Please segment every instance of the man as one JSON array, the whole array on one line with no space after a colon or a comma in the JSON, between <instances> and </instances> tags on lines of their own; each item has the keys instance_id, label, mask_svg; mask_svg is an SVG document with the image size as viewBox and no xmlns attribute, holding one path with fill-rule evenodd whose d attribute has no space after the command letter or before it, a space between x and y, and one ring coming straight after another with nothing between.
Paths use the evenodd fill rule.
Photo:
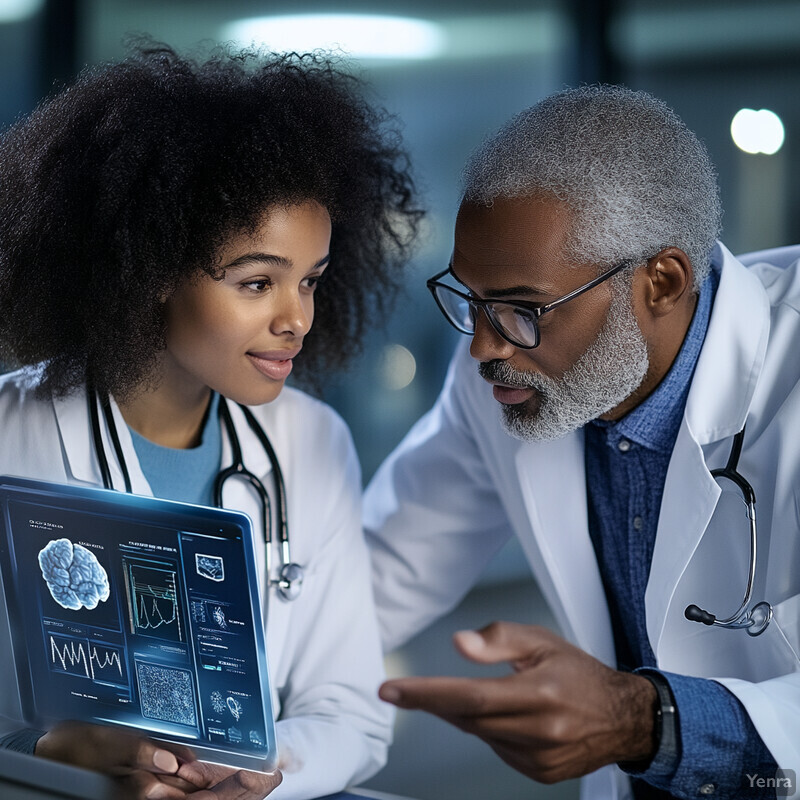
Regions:
<instances>
[{"instance_id":1,"label":"man","mask_svg":"<svg viewBox=\"0 0 800 800\"><path fill-rule=\"evenodd\" d=\"M767 797L793 795L782 769L800 769L800 448L796 443L800 420L800 272L762 264L748 270L717 242L721 215L714 172L703 145L663 103L645 94L614 87L589 87L556 94L518 116L479 149L467 166L450 269L429 283L445 316L472 340L455 354L441 397L378 472L366 495L366 518L374 559L375 588L387 647L396 646L457 603L508 536L516 533L567 640L539 627L501 624L455 636L461 654L478 662L508 661L513 671L503 679L412 678L385 683L381 696L402 707L426 709L483 738L513 767L545 783L585 775L584 798ZM751 529L741 503L751 483L758 503L757 558L750 550ZM750 482L743 485L710 473L727 465ZM755 572L753 595L742 602L752 564Z\"/></svg>"}]
</instances>

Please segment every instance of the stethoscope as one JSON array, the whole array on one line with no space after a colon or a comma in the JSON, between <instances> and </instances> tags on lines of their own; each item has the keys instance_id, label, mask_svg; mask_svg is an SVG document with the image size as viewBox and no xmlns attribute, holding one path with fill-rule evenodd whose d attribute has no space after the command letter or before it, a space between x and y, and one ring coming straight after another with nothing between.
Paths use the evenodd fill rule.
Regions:
<instances>
[{"instance_id":1,"label":"stethoscope","mask_svg":"<svg viewBox=\"0 0 800 800\"><path fill-rule=\"evenodd\" d=\"M743 600L737 611L723 620L693 604L687 606L684 612L686 619L710 626L714 625L730 629L745 629L750 636L758 636L766 630L773 616L773 609L770 603L761 601L748 610L751 600L756 568L757 550L757 536L755 502L755 493L751 485L737 470L745 432L744 426L735 436L726 466L710 471L715 480L725 479L731 481L741 491L747 511L750 527L750 559L747 585Z\"/></svg>"},{"instance_id":2,"label":"stethoscope","mask_svg":"<svg viewBox=\"0 0 800 800\"><path fill-rule=\"evenodd\" d=\"M301 592L304 576L304 569L291 558L287 517L285 484L277 456L265 432L252 413L246 406L237 403L249 426L261 443L271 463L276 494L276 514L279 525L280 565L277 578L273 578L271 505L269 496L261 480L244 466L240 444L226 399L220 395L218 413L226 432L232 452L232 464L218 472L214 481L214 506L223 508L222 495L225 482L231 478L236 478L246 481L255 491L261 504L263 534L265 545L266 570L269 586L274 586L282 599L289 601L297 599ZM109 490L114 488L101 434L98 405L102 407L108 431L122 474L126 493L132 493L132 485L111 407L108 401L100 403L96 392L90 388L87 395L94 447L101 473L104 487Z\"/></svg>"}]
</instances>

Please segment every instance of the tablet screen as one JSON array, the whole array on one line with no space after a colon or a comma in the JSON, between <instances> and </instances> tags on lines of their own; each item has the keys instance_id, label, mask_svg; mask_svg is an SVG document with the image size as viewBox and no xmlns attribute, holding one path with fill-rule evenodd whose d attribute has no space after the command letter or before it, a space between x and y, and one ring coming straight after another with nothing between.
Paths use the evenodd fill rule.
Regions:
<instances>
[{"instance_id":1,"label":"tablet screen","mask_svg":"<svg viewBox=\"0 0 800 800\"><path fill-rule=\"evenodd\" d=\"M245 515L108 492L36 484L40 487L2 487L5 536L3 559L4 586L14 640L23 710L32 723L68 719L125 724L163 738L217 751L216 760L247 766L269 767L276 747L266 677L263 636L254 572L250 525Z\"/></svg>"}]
</instances>

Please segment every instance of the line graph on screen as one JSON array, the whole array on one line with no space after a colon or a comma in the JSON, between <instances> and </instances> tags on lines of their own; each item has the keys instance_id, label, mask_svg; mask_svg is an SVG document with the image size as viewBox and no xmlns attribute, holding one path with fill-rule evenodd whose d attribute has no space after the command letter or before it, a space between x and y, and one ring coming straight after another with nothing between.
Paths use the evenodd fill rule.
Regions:
<instances>
[{"instance_id":1,"label":"line graph on screen","mask_svg":"<svg viewBox=\"0 0 800 800\"><path fill-rule=\"evenodd\" d=\"M185 641L178 598L177 572L173 569L147 566L129 561L126 566L131 632L135 634L151 636L166 640L180 642Z\"/></svg>"},{"instance_id":2,"label":"line graph on screen","mask_svg":"<svg viewBox=\"0 0 800 800\"><path fill-rule=\"evenodd\" d=\"M47 653L51 670L73 676L86 678L97 682L127 685L127 677L122 648L107 644L103 644L86 639L69 637L50 633L48 637Z\"/></svg>"}]
</instances>

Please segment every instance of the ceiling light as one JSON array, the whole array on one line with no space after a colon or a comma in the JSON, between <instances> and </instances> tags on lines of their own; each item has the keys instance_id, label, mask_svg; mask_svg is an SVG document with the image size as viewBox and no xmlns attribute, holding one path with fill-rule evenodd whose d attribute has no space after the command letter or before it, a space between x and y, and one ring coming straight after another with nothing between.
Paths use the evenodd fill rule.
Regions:
<instances>
[{"instance_id":1,"label":"ceiling light","mask_svg":"<svg viewBox=\"0 0 800 800\"><path fill-rule=\"evenodd\" d=\"M444 34L437 24L423 20L393 16L345 14L304 14L243 19L228 24L223 31L223 38L233 40L242 45L265 45L275 52L307 52L319 49L339 49L354 57L368 59L425 59L437 57L444 48Z\"/></svg>"},{"instance_id":2,"label":"ceiling light","mask_svg":"<svg viewBox=\"0 0 800 800\"><path fill-rule=\"evenodd\" d=\"M383 350L380 361L381 382L384 388L395 391L405 388L414 380L417 368L416 361L412 353L404 346L397 344L389 344Z\"/></svg>"},{"instance_id":3,"label":"ceiling light","mask_svg":"<svg viewBox=\"0 0 800 800\"><path fill-rule=\"evenodd\" d=\"M40 11L44 4L44 0L0 0L0 23L10 23L24 20L34 15Z\"/></svg>"},{"instance_id":4,"label":"ceiling light","mask_svg":"<svg viewBox=\"0 0 800 800\"><path fill-rule=\"evenodd\" d=\"M731 123L731 134L734 142L738 148L749 154L756 154L760 153L771 155L777 152L782 146L785 136L784 127L780 118L773 112L766 109L757 110L744 108L737 112Z\"/></svg>"}]
</instances>

